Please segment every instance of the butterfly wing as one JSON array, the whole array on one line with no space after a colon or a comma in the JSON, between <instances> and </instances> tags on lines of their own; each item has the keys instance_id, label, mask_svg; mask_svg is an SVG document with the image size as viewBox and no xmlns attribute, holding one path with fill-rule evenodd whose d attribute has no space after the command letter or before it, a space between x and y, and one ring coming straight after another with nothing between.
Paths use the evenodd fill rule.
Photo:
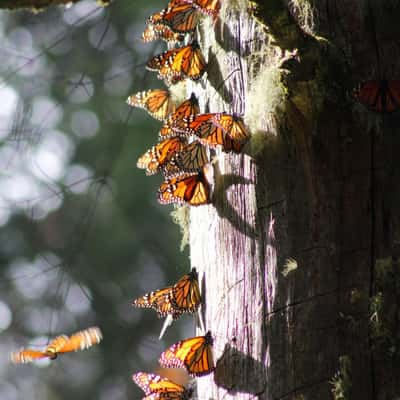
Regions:
<instances>
[{"instance_id":1,"label":"butterfly wing","mask_svg":"<svg viewBox=\"0 0 400 400\"><path fill-rule=\"evenodd\" d=\"M198 276L197 272L194 267L191 272L183 276L173 287L172 293L173 293L172 299L173 299L174 306L182 312L187 312L192 313L196 312L199 306L201 301L201 297L198 282Z\"/></svg>"},{"instance_id":2,"label":"butterfly wing","mask_svg":"<svg viewBox=\"0 0 400 400\"><path fill-rule=\"evenodd\" d=\"M177 107L175 112L170 115L167 120L167 124L173 128L173 129L177 130L177 128L185 129L185 124L184 122L186 118L197 115L200 111L198 101L193 92L189 99L188 99L182 103Z\"/></svg>"},{"instance_id":3,"label":"butterfly wing","mask_svg":"<svg viewBox=\"0 0 400 400\"><path fill-rule=\"evenodd\" d=\"M171 42L175 43L184 41L184 35L182 34L173 32L169 27L160 23L156 23L154 24L149 22L146 27L142 34L142 39L145 43L153 41L159 39L161 39L167 42Z\"/></svg>"},{"instance_id":4,"label":"butterfly wing","mask_svg":"<svg viewBox=\"0 0 400 400\"><path fill-rule=\"evenodd\" d=\"M158 192L158 201L162 204L176 203L181 204L186 203L193 206L205 204L209 202L210 192L209 184L205 179L203 174L199 173L200 174L192 175L184 174L181 176L168 179L160 185Z\"/></svg>"},{"instance_id":5,"label":"butterfly wing","mask_svg":"<svg viewBox=\"0 0 400 400\"><path fill-rule=\"evenodd\" d=\"M217 127L222 129L225 134L227 135L233 140L238 143L245 143L249 138L249 134L244 125L243 120L239 117L235 115L231 115L223 113L215 114L211 120L213 124Z\"/></svg>"},{"instance_id":6,"label":"butterfly wing","mask_svg":"<svg viewBox=\"0 0 400 400\"><path fill-rule=\"evenodd\" d=\"M184 367L191 376L202 376L210 373L215 369L212 351L212 340L211 333L207 332L206 336L200 336L187 339L177 342L161 354L159 361L161 366L169 368L171 367L180 368Z\"/></svg>"},{"instance_id":7,"label":"butterfly wing","mask_svg":"<svg viewBox=\"0 0 400 400\"><path fill-rule=\"evenodd\" d=\"M177 53L183 49L186 49L187 46L175 49L168 50L154 57L147 62L146 68L151 71L158 71L158 79L164 79L170 83L174 83L184 78L183 74L172 69L171 66L174 62Z\"/></svg>"},{"instance_id":8,"label":"butterfly wing","mask_svg":"<svg viewBox=\"0 0 400 400\"><path fill-rule=\"evenodd\" d=\"M46 348L45 351L49 358L54 359L58 356L57 355L66 344L69 340L68 336L64 335L60 335L51 341Z\"/></svg>"},{"instance_id":9,"label":"butterfly wing","mask_svg":"<svg viewBox=\"0 0 400 400\"><path fill-rule=\"evenodd\" d=\"M168 90L158 89L152 90L139 92L132 96L128 97L127 102L129 105L145 109L151 116L157 119L162 120L166 119L168 115L169 115L175 111L175 105Z\"/></svg>"},{"instance_id":10,"label":"butterfly wing","mask_svg":"<svg viewBox=\"0 0 400 400\"><path fill-rule=\"evenodd\" d=\"M178 152L180 152L185 147L185 142L182 138L178 137L174 137L164 140L155 146L154 146L139 158L137 162L137 167L146 170L146 175L152 175L159 171L163 167L168 168L168 163L173 165L169 167L174 169L175 163L174 158Z\"/></svg>"},{"instance_id":11,"label":"butterfly wing","mask_svg":"<svg viewBox=\"0 0 400 400\"><path fill-rule=\"evenodd\" d=\"M185 47L176 53L176 55L170 68L176 73L184 76L193 80L197 80L201 77L205 70L206 63L197 42L193 42L192 44Z\"/></svg>"},{"instance_id":12,"label":"butterfly wing","mask_svg":"<svg viewBox=\"0 0 400 400\"><path fill-rule=\"evenodd\" d=\"M132 376L133 381L145 392L146 396L143 400L186 400L190 398L191 392L190 390L186 390L184 387L158 375L141 372L138 372Z\"/></svg>"},{"instance_id":13,"label":"butterfly wing","mask_svg":"<svg viewBox=\"0 0 400 400\"><path fill-rule=\"evenodd\" d=\"M198 11L192 4L183 2L178 2L169 7L161 13L161 19L160 23L167 25L173 32L182 34L183 33L192 33L195 29L198 23L200 15Z\"/></svg>"},{"instance_id":14,"label":"butterfly wing","mask_svg":"<svg viewBox=\"0 0 400 400\"><path fill-rule=\"evenodd\" d=\"M203 144L198 141L193 141L192 143L185 145L181 151L177 154L176 158L176 162L179 169L185 172L194 172L199 170L207 164L209 163L207 151Z\"/></svg>"},{"instance_id":15,"label":"butterfly wing","mask_svg":"<svg viewBox=\"0 0 400 400\"><path fill-rule=\"evenodd\" d=\"M72 335L65 341L64 340L57 343L58 349L57 353L62 353L74 351L83 350L88 348L100 342L102 338L101 330L97 327L93 327L80 331ZM50 346L54 346L54 344L57 338L47 347L46 351L48 351Z\"/></svg>"},{"instance_id":16,"label":"butterfly wing","mask_svg":"<svg viewBox=\"0 0 400 400\"><path fill-rule=\"evenodd\" d=\"M23 350L15 352L10 353L10 360L12 363L19 364L27 363L36 360L49 357L45 352L28 349L23 349Z\"/></svg>"},{"instance_id":17,"label":"butterfly wing","mask_svg":"<svg viewBox=\"0 0 400 400\"><path fill-rule=\"evenodd\" d=\"M391 80L387 82L386 104L386 112L393 112L399 109L400 107L400 80Z\"/></svg>"},{"instance_id":18,"label":"butterfly wing","mask_svg":"<svg viewBox=\"0 0 400 400\"><path fill-rule=\"evenodd\" d=\"M218 0L184 0L187 2L191 4L201 12L204 14L212 16L215 18L218 16L221 6L220 1Z\"/></svg>"},{"instance_id":19,"label":"butterfly wing","mask_svg":"<svg viewBox=\"0 0 400 400\"><path fill-rule=\"evenodd\" d=\"M157 313L159 317L164 317L170 314L175 317L176 312L171 301L172 291L172 287L168 287L161 289L148 293L143 296L136 299L132 302L133 306L141 308L153 308Z\"/></svg>"}]
</instances>

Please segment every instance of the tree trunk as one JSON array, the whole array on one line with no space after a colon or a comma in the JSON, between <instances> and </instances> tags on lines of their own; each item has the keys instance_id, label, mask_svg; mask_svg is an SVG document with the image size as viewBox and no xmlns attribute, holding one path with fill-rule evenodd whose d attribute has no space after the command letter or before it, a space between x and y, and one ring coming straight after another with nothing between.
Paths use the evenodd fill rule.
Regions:
<instances>
[{"instance_id":1,"label":"tree trunk","mask_svg":"<svg viewBox=\"0 0 400 400\"><path fill-rule=\"evenodd\" d=\"M203 310L206 326L213 334L217 367L214 374L197 379L199 399L218 399L375 400L400 398L400 269L398 258L400 251L400 164L395 155L400 153L399 116L379 114L369 111L353 99L351 92L356 82L371 79L399 79L399 9L384 2L350 0L338 2L294 0L289 3L278 0L260 2L254 18L243 3L225 1L220 20L214 25L206 19L200 28L200 42L209 62L206 86L190 87L200 96L202 111L227 111L243 115L253 137L242 155L220 154L213 166L214 197L212 205L190 209L190 240L192 265L199 270L205 305Z\"/></svg>"}]
</instances>

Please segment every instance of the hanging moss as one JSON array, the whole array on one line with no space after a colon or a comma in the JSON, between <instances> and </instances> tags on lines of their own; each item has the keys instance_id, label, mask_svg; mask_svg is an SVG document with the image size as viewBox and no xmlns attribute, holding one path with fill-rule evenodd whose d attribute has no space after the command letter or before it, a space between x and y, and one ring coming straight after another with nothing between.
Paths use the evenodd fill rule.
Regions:
<instances>
[{"instance_id":1,"label":"hanging moss","mask_svg":"<svg viewBox=\"0 0 400 400\"><path fill-rule=\"evenodd\" d=\"M344 355L339 357L339 369L330 382L332 386L331 392L332 392L334 400L351 400L351 389L352 385L351 380L351 361L349 356Z\"/></svg>"},{"instance_id":2,"label":"hanging moss","mask_svg":"<svg viewBox=\"0 0 400 400\"><path fill-rule=\"evenodd\" d=\"M189 231L190 219L190 210L188 206L176 206L174 210L170 214L172 218L173 222L179 226L182 237L180 247L180 249L182 252L189 243L190 238L189 234L190 230Z\"/></svg>"},{"instance_id":3,"label":"hanging moss","mask_svg":"<svg viewBox=\"0 0 400 400\"><path fill-rule=\"evenodd\" d=\"M398 330L398 322L397 307L400 290L400 262L389 257L375 260L375 280L376 294L370 298L370 323L373 342L373 348L376 356L383 358L400 361L400 333Z\"/></svg>"}]
</instances>

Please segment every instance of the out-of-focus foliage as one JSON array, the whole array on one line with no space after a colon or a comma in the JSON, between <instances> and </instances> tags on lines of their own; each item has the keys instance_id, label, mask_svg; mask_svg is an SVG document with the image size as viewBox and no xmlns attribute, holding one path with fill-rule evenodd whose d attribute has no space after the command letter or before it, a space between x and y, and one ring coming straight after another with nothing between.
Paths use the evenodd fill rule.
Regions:
<instances>
[{"instance_id":1,"label":"out-of-focus foliage","mask_svg":"<svg viewBox=\"0 0 400 400\"><path fill-rule=\"evenodd\" d=\"M166 47L163 43L142 45L140 38L147 17L166 5L157 1L149 3L142 0L117 0L104 10L93 0L84 0L68 8L51 8L36 15L26 12L0 12L0 165L0 339L0 399L5 400L28 400L79 399L120 400L138 398L141 394L129 377L138 370L155 371L160 352L178 339L192 333L193 320L188 316L176 322L161 342L157 339L162 323L151 310L134 310L130 305L131 299L176 280L189 268L187 255L179 252L179 230L168 215L172 208L158 205L155 194L161 177L147 177L135 167L137 158L155 142L160 124L142 111L130 108L125 102L127 96L136 91L164 86L143 66L149 58ZM10 365L7 360L8 352L27 345L44 345L58 333L68 334L92 325L100 325L104 335L103 343L86 351L65 355L52 362L45 361L35 365Z\"/></svg>"}]
</instances>

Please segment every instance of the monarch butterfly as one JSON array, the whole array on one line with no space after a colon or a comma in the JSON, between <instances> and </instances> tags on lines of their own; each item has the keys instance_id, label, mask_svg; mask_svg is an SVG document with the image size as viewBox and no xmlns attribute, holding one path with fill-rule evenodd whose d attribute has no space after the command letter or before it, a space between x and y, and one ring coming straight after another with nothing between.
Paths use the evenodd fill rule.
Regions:
<instances>
[{"instance_id":1,"label":"monarch butterfly","mask_svg":"<svg viewBox=\"0 0 400 400\"><path fill-rule=\"evenodd\" d=\"M189 99L186 100L177 107L174 113L171 113L167 119L165 125L161 129L159 135L160 138L163 138L177 135L176 130L180 127L184 127L182 125L183 119L192 115L197 115L200 111L198 101L194 93L192 93Z\"/></svg>"},{"instance_id":2,"label":"monarch butterfly","mask_svg":"<svg viewBox=\"0 0 400 400\"><path fill-rule=\"evenodd\" d=\"M171 113L175 111L175 105L168 90L160 89L153 89L155 90L142 91L128 97L127 102L130 106L142 108L146 110L151 116L159 120L163 120Z\"/></svg>"},{"instance_id":3,"label":"monarch butterfly","mask_svg":"<svg viewBox=\"0 0 400 400\"><path fill-rule=\"evenodd\" d=\"M204 14L213 16L215 18L218 14L221 7L219 0L183 0L186 2L193 5L197 9Z\"/></svg>"},{"instance_id":4,"label":"monarch butterfly","mask_svg":"<svg viewBox=\"0 0 400 400\"><path fill-rule=\"evenodd\" d=\"M186 368L187 372L192 376L200 376L209 374L215 369L212 351L213 340L210 331L208 331L205 336L199 336L183 340L176 343L161 354L159 361L161 366L169 368Z\"/></svg>"},{"instance_id":5,"label":"monarch butterfly","mask_svg":"<svg viewBox=\"0 0 400 400\"><path fill-rule=\"evenodd\" d=\"M217 113L212 117L211 121L216 127L221 128L224 132L226 134L233 140L239 143L245 143L249 138L249 134L245 127L242 119L236 115L232 115L224 113Z\"/></svg>"},{"instance_id":6,"label":"monarch butterfly","mask_svg":"<svg viewBox=\"0 0 400 400\"><path fill-rule=\"evenodd\" d=\"M196 174L183 174L180 176L168 179L161 184L158 191L158 201L162 204L176 203L181 204L185 203L194 206L196 206L208 203L210 199L210 189L209 184L205 178L203 173L200 172Z\"/></svg>"},{"instance_id":7,"label":"monarch butterfly","mask_svg":"<svg viewBox=\"0 0 400 400\"><path fill-rule=\"evenodd\" d=\"M146 396L143 400L187 400L191 398L193 391L192 389L187 389L180 385L175 383L168 379L155 374L146 373L142 372L138 372L132 376L133 381L143 390Z\"/></svg>"},{"instance_id":8,"label":"monarch butterfly","mask_svg":"<svg viewBox=\"0 0 400 400\"><path fill-rule=\"evenodd\" d=\"M184 118L182 125L186 127L182 129L179 127L175 129L182 130L187 134L196 135L201 143L210 147L222 146L222 150L225 152L233 151L239 153L242 149L244 145L244 142L232 138L227 134L227 130L219 123L214 122L217 114L208 113L210 114L200 114L196 116L192 116L188 118Z\"/></svg>"},{"instance_id":9,"label":"monarch butterfly","mask_svg":"<svg viewBox=\"0 0 400 400\"><path fill-rule=\"evenodd\" d=\"M153 14L149 19L150 22L153 23L157 22L164 25L168 26L173 32L178 33L190 33L194 31L198 23L200 15L199 11L190 3L185 2L170 2L167 8L159 13Z\"/></svg>"},{"instance_id":10,"label":"monarch butterfly","mask_svg":"<svg viewBox=\"0 0 400 400\"><path fill-rule=\"evenodd\" d=\"M80 331L70 336L62 335L57 337L42 351L28 349L24 349L20 351L11 353L10 358L13 363L26 363L43 358L48 358L52 360L57 358L58 354L68 352L83 350L88 348L95 344L98 344L102 338L102 333L98 327L93 327Z\"/></svg>"},{"instance_id":11,"label":"monarch butterfly","mask_svg":"<svg viewBox=\"0 0 400 400\"><path fill-rule=\"evenodd\" d=\"M174 309L171 299L173 295L171 286L154 291L150 292L139 298L135 299L132 303L133 306L140 308L153 308L157 312L159 319L168 315L172 315L173 319L177 319L181 313L179 310Z\"/></svg>"},{"instance_id":12,"label":"monarch butterfly","mask_svg":"<svg viewBox=\"0 0 400 400\"><path fill-rule=\"evenodd\" d=\"M154 24L149 22L146 27L142 34L142 39L145 43L159 39L169 42L180 42L184 41L184 35L180 33L176 33L172 31L169 27L160 23L156 23Z\"/></svg>"},{"instance_id":13,"label":"monarch butterfly","mask_svg":"<svg viewBox=\"0 0 400 400\"><path fill-rule=\"evenodd\" d=\"M200 304L201 300L200 292L198 284L198 277L196 269L194 268L188 273L181 277L173 286L169 286L149 293L133 301L132 305L137 307L148 308L152 308L156 310L159 317L164 317L169 314L173 316L173 320L179 318L182 313L192 313L196 312Z\"/></svg>"},{"instance_id":14,"label":"monarch butterfly","mask_svg":"<svg viewBox=\"0 0 400 400\"><path fill-rule=\"evenodd\" d=\"M359 102L365 105L374 112L388 113L396 111L400 108L400 80L370 80L360 83L359 87L354 90L353 95Z\"/></svg>"},{"instance_id":15,"label":"monarch butterfly","mask_svg":"<svg viewBox=\"0 0 400 400\"><path fill-rule=\"evenodd\" d=\"M186 172L191 172L198 171L208 163L210 162L207 153L206 149L203 144L198 141L194 141L189 144L185 145L183 149L176 155L176 164L179 170Z\"/></svg>"},{"instance_id":16,"label":"monarch butterfly","mask_svg":"<svg viewBox=\"0 0 400 400\"><path fill-rule=\"evenodd\" d=\"M163 168L167 170L172 168L172 171L178 171L176 163L175 157L177 153L183 150L186 143L185 140L179 137L171 137L173 138L166 139L154 146L139 158L137 162L137 167L146 170L146 175L152 175L156 173Z\"/></svg>"},{"instance_id":17,"label":"monarch butterfly","mask_svg":"<svg viewBox=\"0 0 400 400\"><path fill-rule=\"evenodd\" d=\"M205 61L197 42L193 42L192 44L179 48L165 51L149 60L146 66L149 70L158 71L158 77L165 80L170 83L175 83L185 78L189 78L193 80L198 80L202 75L205 69Z\"/></svg>"}]
</instances>

